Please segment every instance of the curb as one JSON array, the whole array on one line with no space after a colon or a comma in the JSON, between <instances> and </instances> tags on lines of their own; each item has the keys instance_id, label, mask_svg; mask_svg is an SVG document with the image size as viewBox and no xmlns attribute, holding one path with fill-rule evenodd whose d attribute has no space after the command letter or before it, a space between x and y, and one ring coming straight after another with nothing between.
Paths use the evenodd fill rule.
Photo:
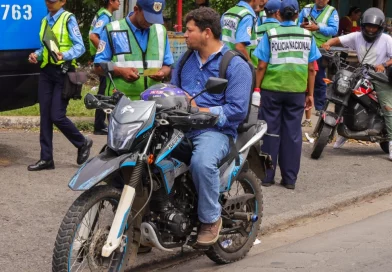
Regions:
<instances>
[{"instance_id":1,"label":"curb","mask_svg":"<svg viewBox=\"0 0 392 272\"><path fill-rule=\"evenodd\" d=\"M300 211L292 211L272 216L263 220L260 234L257 237L262 241L262 236L286 229L296 225L298 225L307 219L329 213L360 202L373 199L380 196L385 195L392 192L392 182L384 182L365 187L358 190L334 196L312 204L302 206ZM172 254L166 257L162 257L159 261L155 261L148 263L135 266L131 268L142 272L145 271L160 271L199 257L200 256L204 255L202 252L194 250L182 252L180 251L176 254Z\"/></svg>"},{"instance_id":2,"label":"curb","mask_svg":"<svg viewBox=\"0 0 392 272\"><path fill-rule=\"evenodd\" d=\"M40 125L40 117L38 116L0 116L0 128L8 128L29 129L41 126ZM73 123L84 122L90 122L94 123L94 117L69 117L69 118Z\"/></svg>"}]
</instances>

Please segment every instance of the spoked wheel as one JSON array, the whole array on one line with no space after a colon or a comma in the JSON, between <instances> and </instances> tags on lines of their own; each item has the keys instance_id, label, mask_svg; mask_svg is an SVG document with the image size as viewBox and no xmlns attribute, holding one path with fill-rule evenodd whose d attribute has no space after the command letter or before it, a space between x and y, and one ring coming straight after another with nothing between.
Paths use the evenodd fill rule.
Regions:
<instances>
[{"instance_id":1,"label":"spoked wheel","mask_svg":"<svg viewBox=\"0 0 392 272\"><path fill-rule=\"evenodd\" d=\"M127 257L129 253L127 249L133 238L132 228L127 226L123 234L123 239L121 245L108 258L101 255L103 246L108 236L121 195L121 191L112 187L106 186L98 186L82 194L72 205L65 216L61 225L56 239L52 262L52 272L58 272L91 271L95 272L112 271L123 271L126 266L128 261Z\"/></svg>"},{"instance_id":2,"label":"spoked wheel","mask_svg":"<svg viewBox=\"0 0 392 272\"><path fill-rule=\"evenodd\" d=\"M263 204L263 198L260 183L255 174L249 169L249 170L241 172L238 178L232 185L230 190L222 195L222 199L226 199L226 203L232 199L236 199L236 204L226 206L223 202L224 210L222 212L223 224L220 239L206 251L206 254L210 259L219 264L225 264L237 261L245 257L256 239L259 231L262 218ZM234 220L234 221L224 218L233 213L238 212L246 213L253 216L254 220Z\"/></svg>"},{"instance_id":3,"label":"spoked wheel","mask_svg":"<svg viewBox=\"0 0 392 272\"><path fill-rule=\"evenodd\" d=\"M321 155L323 151L323 150L328 143L332 130L332 128L327 125L323 122L320 126L319 132L318 136L313 145L313 149L311 154L311 158L316 159L318 159Z\"/></svg>"}]
</instances>

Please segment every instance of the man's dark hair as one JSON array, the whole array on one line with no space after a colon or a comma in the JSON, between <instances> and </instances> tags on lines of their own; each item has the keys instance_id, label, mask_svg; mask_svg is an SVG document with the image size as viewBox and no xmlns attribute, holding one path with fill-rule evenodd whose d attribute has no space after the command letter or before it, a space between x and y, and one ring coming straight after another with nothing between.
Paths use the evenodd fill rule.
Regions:
<instances>
[{"instance_id":1,"label":"man's dark hair","mask_svg":"<svg viewBox=\"0 0 392 272\"><path fill-rule=\"evenodd\" d=\"M359 7L355 6L354 6L350 8L348 12L347 16L351 16L353 13L357 13L361 12L361 9Z\"/></svg>"},{"instance_id":2,"label":"man's dark hair","mask_svg":"<svg viewBox=\"0 0 392 272\"><path fill-rule=\"evenodd\" d=\"M297 13L296 13L294 9L290 7L286 7L281 15L284 21L293 21L294 18Z\"/></svg>"},{"instance_id":3,"label":"man's dark hair","mask_svg":"<svg viewBox=\"0 0 392 272\"><path fill-rule=\"evenodd\" d=\"M189 21L193 20L194 21L196 26L203 32L206 28L210 28L212 33L213 33L215 39L220 39L221 33L221 29L220 16L216 11L211 8L207 7L200 7L200 8L193 10L187 14L185 21L186 25Z\"/></svg>"}]
</instances>

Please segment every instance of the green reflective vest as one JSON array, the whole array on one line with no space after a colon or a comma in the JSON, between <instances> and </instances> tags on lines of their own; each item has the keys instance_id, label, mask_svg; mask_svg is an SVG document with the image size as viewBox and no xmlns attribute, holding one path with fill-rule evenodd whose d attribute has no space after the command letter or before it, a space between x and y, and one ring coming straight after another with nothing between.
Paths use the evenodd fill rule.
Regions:
<instances>
[{"instance_id":1,"label":"green reflective vest","mask_svg":"<svg viewBox=\"0 0 392 272\"><path fill-rule=\"evenodd\" d=\"M306 91L308 76L308 65L312 39L312 35L309 31L296 26L279 26L279 27L268 30L267 33L270 45L270 58L264 78L262 82L261 88L274 91L302 93Z\"/></svg>"},{"instance_id":2,"label":"green reflective vest","mask_svg":"<svg viewBox=\"0 0 392 272\"><path fill-rule=\"evenodd\" d=\"M60 16L51 29L56 37L59 44L59 52L65 52L69 50L73 47L73 44L69 34L67 25L69 18L74 15L68 11L64 11ZM57 65L60 65L66 61L61 60L56 63L54 59L49 55L48 49L44 46L42 57L42 61L41 68L43 68L49 63ZM42 43L46 28L48 22L46 16L41 22L40 37L41 43ZM76 60L72 60L72 65L76 66Z\"/></svg>"},{"instance_id":3,"label":"green reflective vest","mask_svg":"<svg viewBox=\"0 0 392 272\"><path fill-rule=\"evenodd\" d=\"M107 9L103 8L101 8L97 13L94 18L91 25L90 29L89 34L90 35L92 31L95 27L97 23L99 21L98 19L104 14L109 17L110 21L109 19L110 23L112 20L112 15ZM96 53L97 49L91 41L92 40L89 40L89 44L90 52L91 56L94 56Z\"/></svg>"},{"instance_id":4,"label":"green reflective vest","mask_svg":"<svg viewBox=\"0 0 392 272\"><path fill-rule=\"evenodd\" d=\"M112 22L106 26L110 43L111 49L113 53L112 61L116 67L132 67L138 69L140 77L138 80L131 82L126 81L121 77L116 77L113 79L117 88L122 92L133 100L139 100L142 92L149 87L160 82L153 80L147 76L143 76L144 69L155 68L162 68L164 57L167 33L163 25L155 24L150 27L148 43L146 52L143 52L140 46L126 20L126 19ZM126 35L122 36L128 37L131 52L127 52L118 54L115 49L116 35L121 35L121 32L125 32ZM113 87L108 78L106 93L111 94Z\"/></svg>"},{"instance_id":5,"label":"green reflective vest","mask_svg":"<svg viewBox=\"0 0 392 272\"><path fill-rule=\"evenodd\" d=\"M330 17L335 9L335 8L329 5L327 5L322 12L316 19L316 21L318 24L327 25ZM312 34L314 36L317 46L317 47L321 47L322 44L326 42L333 37L331 36L326 36L317 31L313 31ZM314 5L315 4L309 4L304 7L307 8L313 9Z\"/></svg>"},{"instance_id":6,"label":"green reflective vest","mask_svg":"<svg viewBox=\"0 0 392 272\"><path fill-rule=\"evenodd\" d=\"M258 40L259 41L264 35L267 31L273 28L279 27L280 25L280 23L274 22L266 22L268 23L263 23L263 24L257 27L257 31L256 32Z\"/></svg>"},{"instance_id":7,"label":"green reflective vest","mask_svg":"<svg viewBox=\"0 0 392 272\"><path fill-rule=\"evenodd\" d=\"M259 16L261 24L264 24L264 22L267 18L267 16L265 10L263 10L259 12Z\"/></svg>"},{"instance_id":8,"label":"green reflective vest","mask_svg":"<svg viewBox=\"0 0 392 272\"><path fill-rule=\"evenodd\" d=\"M257 20L247 8L239 6L235 6L230 9L223 15L222 22L223 22L222 29L222 41L227 44L230 49L234 50L236 42L236 33L238 26L240 22L244 17L249 15L252 16L253 22L252 28L249 30L251 38L250 39L250 44L246 48L250 58L254 66L257 67L258 63L258 59L252 54L255 49L257 45L257 39L256 30Z\"/></svg>"}]
</instances>

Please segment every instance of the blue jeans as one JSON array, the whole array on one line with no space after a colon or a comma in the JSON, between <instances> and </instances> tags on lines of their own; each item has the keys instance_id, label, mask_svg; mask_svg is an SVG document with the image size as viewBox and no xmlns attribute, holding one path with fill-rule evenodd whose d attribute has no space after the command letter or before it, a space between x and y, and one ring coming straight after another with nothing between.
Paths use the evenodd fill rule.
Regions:
<instances>
[{"instance_id":1,"label":"blue jeans","mask_svg":"<svg viewBox=\"0 0 392 272\"><path fill-rule=\"evenodd\" d=\"M214 223L221 217L221 206L218 201L220 193L219 194L220 182L218 164L229 152L229 138L227 135L213 131L208 131L192 138L193 148L192 156L190 165L190 169L198 195L198 214L199 220L203 223Z\"/></svg>"}]
</instances>

